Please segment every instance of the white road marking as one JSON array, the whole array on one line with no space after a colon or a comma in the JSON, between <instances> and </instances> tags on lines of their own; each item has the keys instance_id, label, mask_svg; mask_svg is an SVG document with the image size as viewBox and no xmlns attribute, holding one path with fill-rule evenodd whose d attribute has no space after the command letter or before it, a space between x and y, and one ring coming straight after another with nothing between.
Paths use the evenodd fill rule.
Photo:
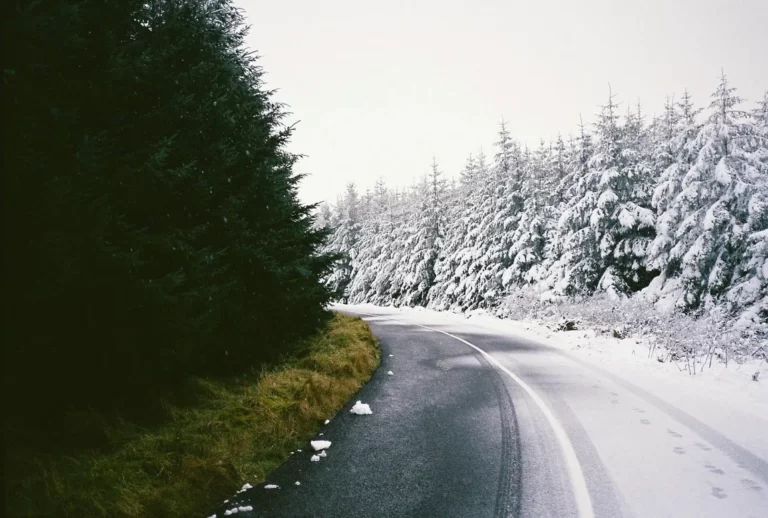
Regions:
<instances>
[{"instance_id":1,"label":"white road marking","mask_svg":"<svg viewBox=\"0 0 768 518\"><path fill-rule=\"evenodd\" d=\"M561 449L569 476L573 493L576 503L578 514L581 518L594 518L594 511L584 475L574 449L564 428L543 400L531 387L515 374L501 364L492 356L482 349L459 337L447 332L427 326L396 320L383 315L365 314L367 316L388 319L402 324L415 326L443 334L464 343L482 354L488 361L510 377L529 395L543 413L553 431Z\"/></svg>"}]
</instances>

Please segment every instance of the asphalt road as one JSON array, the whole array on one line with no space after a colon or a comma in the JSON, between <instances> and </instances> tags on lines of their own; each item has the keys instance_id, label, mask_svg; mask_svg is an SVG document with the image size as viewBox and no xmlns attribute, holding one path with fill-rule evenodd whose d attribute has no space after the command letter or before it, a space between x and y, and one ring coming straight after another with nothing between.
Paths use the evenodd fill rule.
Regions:
<instances>
[{"instance_id":1,"label":"asphalt road","mask_svg":"<svg viewBox=\"0 0 768 518\"><path fill-rule=\"evenodd\" d=\"M322 431L318 438L333 441L324 458L312 463L309 444L272 473L265 484L277 484L280 489L265 489L263 484L236 495L215 512L218 518L234 507L253 507L232 516L300 516L343 517L412 516L417 517L665 517L768 517L768 462L690 415L626 381L546 346L467 324L458 328L420 318L405 319L384 309L376 310L348 308L344 311L365 317L382 346L382 363L372 379ZM370 404L373 415L359 416L348 413L356 399Z\"/></svg>"}]
</instances>

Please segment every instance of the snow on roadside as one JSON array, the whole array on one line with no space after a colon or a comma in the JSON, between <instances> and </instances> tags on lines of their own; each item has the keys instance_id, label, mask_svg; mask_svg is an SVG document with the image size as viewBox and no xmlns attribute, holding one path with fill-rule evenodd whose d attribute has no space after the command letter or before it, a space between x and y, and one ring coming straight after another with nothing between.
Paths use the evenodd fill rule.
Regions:
<instances>
[{"instance_id":1,"label":"snow on roadside","mask_svg":"<svg viewBox=\"0 0 768 518\"><path fill-rule=\"evenodd\" d=\"M351 408L350 413L358 415L371 415L372 411L369 405L365 404L358 400L355 405Z\"/></svg>"},{"instance_id":2,"label":"snow on roadside","mask_svg":"<svg viewBox=\"0 0 768 518\"><path fill-rule=\"evenodd\" d=\"M643 340L634 337L618 338L599 334L593 329L581 329L573 331L556 331L540 323L529 321L509 321L485 314L474 313L463 319L478 325L530 339L573 355L577 358L617 374L635 377L649 383L636 383L647 390L660 381L677 388L716 398L729 405L734 405L745 411L761 415L768 419L768 383L764 382L768 375L768 365L759 361L752 361L739 365L732 364L726 368L724 364L717 362L696 375L689 375L681 364L669 361L663 363L648 355L649 347ZM754 372L761 372L758 383L752 380Z\"/></svg>"},{"instance_id":3,"label":"snow on roadside","mask_svg":"<svg viewBox=\"0 0 768 518\"><path fill-rule=\"evenodd\" d=\"M310 444L315 451L318 451L327 449L331 447L331 441L325 440L313 440L309 442L311 443Z\"/></svg>"}]
</instances>

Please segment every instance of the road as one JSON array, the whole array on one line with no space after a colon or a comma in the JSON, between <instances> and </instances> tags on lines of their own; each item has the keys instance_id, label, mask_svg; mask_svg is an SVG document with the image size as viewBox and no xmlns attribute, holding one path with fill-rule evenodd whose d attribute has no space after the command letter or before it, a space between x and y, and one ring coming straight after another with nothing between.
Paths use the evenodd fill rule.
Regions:
<instances>
[{"instance_id":1,"label":"road","mask_svg":"<svg viewBox=\"0 0 768 518\"><path fill-rule=\"evenodd\" d=\"M457 326L412 314L406 318L388 309L343 309L367 319L382 346L382 365L356 398L371 405L373 415L350 415L351 401L320 433L333 444L320 462L311 462L309 447L294 455L267 478L280 489L264 489L263 484L241 493L217 510L217 517L235 506L251 506L254 510L238 512L238 516L263 516L570 517L768 517L768 462L715 429L638 386L545 345L468 323Z\"/></svg>"}]
</instances>

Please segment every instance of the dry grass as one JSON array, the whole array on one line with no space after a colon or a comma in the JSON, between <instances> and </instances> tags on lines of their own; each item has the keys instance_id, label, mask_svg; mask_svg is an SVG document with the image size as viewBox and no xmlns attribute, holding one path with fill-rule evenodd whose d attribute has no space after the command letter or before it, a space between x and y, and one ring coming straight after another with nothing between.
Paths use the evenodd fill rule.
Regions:
<instances>
[{"instance_id":1,"label":"dry grass","mask_svg":"<svg viewBox=\"0 0 768 518\"><path fill-rule=\"evenodd\" d=\"M225 380L195 379L192 386L200 393L195 404L187 407L167 406L169 420L161 426L147 430L125 421L107 427L111 447L106 451L80 451L67 457L24 451L24 475L8 481L6 503L8 516L76 516L101 517L196 516L228 497L245 482L257 483L305 441L367 381L379 363L379 352L375 338L362 320L337 314L325 330L302 344L302 353L275 368Z\"/></svg>"}]
</instances>

